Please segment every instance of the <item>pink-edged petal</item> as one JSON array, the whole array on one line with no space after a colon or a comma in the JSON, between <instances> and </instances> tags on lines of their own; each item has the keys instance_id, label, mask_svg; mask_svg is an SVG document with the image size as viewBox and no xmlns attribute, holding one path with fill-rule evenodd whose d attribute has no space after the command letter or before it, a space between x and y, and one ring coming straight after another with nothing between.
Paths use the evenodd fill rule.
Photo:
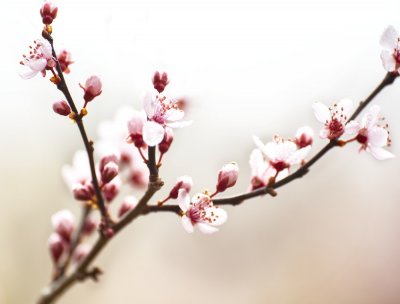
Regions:
<instances>
[{"instance_id":1,"label":"pink-edged petal","mask_svg":"<svg viewBox=\"0 0 400 304\"><path fill-rule=\"evenodd\" d=\"M345 117L349 117L351 113L352 109L353 111L354 104L352 100L347 98L345 98L341 100L337 103L337 108L340 110L342 110L342 112Z\"/></svg>"},{"instance_id":2,"label":"pink-edged petal","mask_svg":"<svg viewBox=\"0 0 400 304\"><path fill-rule=\"evenodd\" d=\"M164 127L159 124L152 121L148 121L144 124L143 129L143 140L145 141L148 146L155 146L159 144L163 139L164 135Z\"/></svg>"},{"instance_id":3,"label":"pink-edged petal","mask_svg":"<svg viewBox=\"0 0 400 304\"><path fill-rule=\"evenodd\" d=\"M311 146L307 146L305 147L300 149L293 153L286 161L288 164L293 165L300 164L306 157L309 153L311 149Z\"/></svg>"},{"instance_id":4,"label":"pink-edged petal","mask_svg":"<svg viewBox=\"0 0 400 304\"><path fill-rule=\"evenodd\" d=\"M154 116L156 108L156 105L158 101L154 93L148 92L147 92L144 98L143 103L144 109L148 117L150 118Z\"/></svg>"},{"instance_id":5,"label":"pink-edged petal","mask_svg":"<svg viewBox=\"0 0 400 304\"><path fill-rule=\"evenodd\" d=\"M206 210L207 212L207 214L211 214L215 215L212 217L215 218L215 222L214 219L211 224L211 225L215 226L219 226L223 224L227 221L228 216L226 211L225 210L218 207L211 207Z\"/></svg>"},{"instance_id":6,"label":"pink-edged petal","mask_svg":"<svg viewBox=\"0 0 400 304\"><path fill-rule=\"evenodd\" d=\"M386 50L383 50L380 55L384 69L389 72L392 72L396 70L396 61L394 57L393 58L393 54Z\"/></svg>"},{"instance_id":7,"label":"pink-edged petal","mask_svg":"<svg viewBox=\"0 0 400 304\"><path fill-rule=\"evenodd\" d=\"M185 229L185 231L189 233L193 233L194 230L193 225L190 219L185 215L183 215L181 219L182 224L184 229Z\"/></svg>"},{"instance_id":8,"label":"pink-edged petal","mask_svg":"<svg viewBox=\"0 0 400 304\"><path fill-rule=\"evenodd\" d=\"M368 152L375 158L378 160L384 160L396 157L393 154L386 150L380 147L368 146L366 150Z\"/></svg>"},{"instance_id":9,"label":"pink-edged petal","mask_svg":"<svg viewBox=\"0 0 400 304\"><path fill-rule=\"evenodd\" d=\"M38 72L41 71L46 68L47 64L47 60L43 58L38 58L40 59L29 61L27 64L28 67L33 70Z\"/></svg>"},{"instance_id":10,"label":"pink-edged petal","mask_svg":"<svg viewBox=\"0 0 400 304\"><path fill-rule=\"evenodd\" d=\"M345 127L345 134L350 135L354 135L358 133L360 129L360 125L357 121L351 120Z\"/></svg>"},{"instance_id":11,"label":"pink-edged petal","mask_svg":"<svg viewBox=\"0 0 400 304\"><path fill-rule=\"evenodd\" d=\"M388 136L388 132L384 128L376 126L374 126L368 130L368 143L376 147L382 147L386 145L387 145Z\"/></svg>"},{"instance_id":12,"label":"pink-edged petal","mask_svg":"<svg viewBox=\"0 0 400 304\"><path fill-rule=\"evenodd\" d=\"M180 189L178 193L178 197L177 198L178 204L182 211L185 212L189 209L190 205L190 198L188 192L184 189Z\"/></svg>"},{"instance_id":13,"label":"pink-edged petal","mask_svg":"<svg viewBox=\"0 0 400 304\"><path fill-rule=\"evenodd\" d=\"M326 139L328 137L329 133L329 129L325 127L321 129L319 133L320 138L322 139Z\"/></svg>"},{"instance_id":14,"label":"pink-edged petal","mask_svg":"<svg viewBox=\"0 0 400 304\"><path fill-rule=\"evenodd\" d=\"M254 149L251 153L249 162L250 164L252 175L253 176L261 177L267 169L269 165L267 164L269 163L265 162L264 158L260 150L258 149Z\"/></svg>"},{"instance_id":15,"label":"pink-edged petal","mask_svg":"<svg viewBox=\"0 0 400 304\"><path fill-rule=\"evenodd\" d=\"M192 121L180 121L176 122L170 122L166 123L166 127L167 126L171 128L182 128L188 126L192 124Z\"/></svg>"},{"instance_id":16,"label":"pink-edged petal","mask_svg":"<svg viewBox=\"0 0 400 304\"><path fill-rule=\"evenodd\" d=\"M281 143L278 143L277 142L275 159L280 160L282 160L286 162L296 151L297 150L297 146L293 141L287 140Z\"/></svg>"},{"instance_id":17,"label":"pink-edged petal","mask_svg":"<svg viewBox=\"0 0 400 304\"><path fill-rule=\"evenodd\" d=\"M392 50L396 48L397 46L399 35L395 28L393 26L389 25L384 31L382 34L380 41L381 46L387 49Z\"/></svg>"},{"instance_id":18,"label":"pink-edged petal","mask_svg":"<svg viewBox=\"0 0 400 304\"><path fill-rule=\"evenodd\" d=\"M331 114L329 108L325 105L319 102L313 104L312 107L314 114L317 120L322 123L326 123L326 122L331 120Z\"/></svg>"},{"instance_id":19,"label":"pink-edged petal","mask_svg":"<svg viewBox=\"0 0 400 304\"><path fill-rule=\"evenodd\" d=\"M181 110L172 108L167 111L166 111L165 115L165 119L168 121L173 122L179 120L181 120L184 116L184 112Z\"/></svg>"},{"instance_id":20,"label":"pink-edged petal","mask_svg":"<svg viewBox=\"0 0 400 304\"><path fill-rule=\"evenodd\" d=\"M376 125L378 121L378 116L380 111L380 107L377 105L373 105L373 106L369 108L368 112L364 115L361 121L361 126L365 128L369 129Z\"/></svg>"},{"instance_id":21,"label":"pink-edged petal","mask_svg":"<svg viewBox=\"0 0 400 304\"><path fill-rule=\"evenodd\" d=\"M204 223L199 223L196 225L202 233L207 234L212 234L218 231L219 229L208 224Z\"/></svg>"}]
</instances>

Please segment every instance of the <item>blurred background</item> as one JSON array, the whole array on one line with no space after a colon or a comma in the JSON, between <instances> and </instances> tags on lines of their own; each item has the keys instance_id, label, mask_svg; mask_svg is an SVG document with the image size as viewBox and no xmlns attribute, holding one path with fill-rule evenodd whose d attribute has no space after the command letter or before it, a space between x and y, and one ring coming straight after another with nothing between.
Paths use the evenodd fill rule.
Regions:
<instances>
[{"instance_id":1,"label":"blurred background","mask_svg":"<svg viewBox=\"0 0 400 304\"><path fill-rule=\"evenodd\" d=\"M103 79L103 94L90 104L86 124L89 135L96 141L98 123L113 118L119 106L130 105L140 108L142 95L151 85L151 75L158 68L170 73L170 92L189 97L189 117L195 121L192 126L178 131L160 172L167 186L155 199L163 198L178 176L189 174L195 179L194 192L214 187L219 167L234 159L241 169L238 185L225 194L231 195L245 191L250 181L249 154L254 147L251 136L258 135L266 142L272 135L293 136L298 127L308 124L317 131L321 127L312 115L311 104L318 101L330 103L345 97L358 101L366 97L385 75L380 60L379 36L388 23L400 29L399 0L272 0L264 1L242 0L186 0L86 1L59 1L59 14L54 23L55 46L69 48L75 61L67 80L78 105L82 94L78 84L94 73ZM154 214L138 219L107 247L95 264L106 272L98 284L88 282L76 286L61 299L59 303L210 303L339 304L400 303L400 163L398 158L381 163L350 145L342 149L335 149L313 167L309 175L279 190L277 198L265 197L249 201L239 207L226 207L230 218L218 234L207 236L198 232L190 236L183 230L179 218L171 214ZM0 303L34 303L41 290L50 281L51 265L46 241L52 230L49 216L66 207L79 215L79 204L73 200L61 177L61 166L71 162L74 152L83 147L76 125L52 112L52 101L63 98L48 80L39 76L25 81L18 76L19 62L33 40L40 36L42 26L39 11L42 1L19 1L3 0L0 15L2 72L0 76L0 156L0 224ZM393 142L392 153L400 155L400 81L375 98L390 124ZM312 151L316 151L325 143L317 139Z\"/></svg>"}]
</instances>

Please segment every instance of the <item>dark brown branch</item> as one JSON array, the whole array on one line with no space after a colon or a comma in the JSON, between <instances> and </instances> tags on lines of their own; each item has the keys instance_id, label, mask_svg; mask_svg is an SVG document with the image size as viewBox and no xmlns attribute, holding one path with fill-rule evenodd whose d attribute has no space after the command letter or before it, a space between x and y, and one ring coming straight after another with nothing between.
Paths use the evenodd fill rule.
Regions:
<instances>
[{"instance_id":1,"label":"dark brown branch","mask_svg":"<svg viewBox=\"0 0 400 304\"><path fill-rule=\"evenodd\" d=\"M108 215L105 205L103 197L100 189L96 173L94 158L94 153L93 142L89 140L83 123L82 116L78 112L76 106L70 93L66 82L60 65L57 58L53 43L53 39L51 35L44 30L42 34L45 39L49 41L52 49L52 54L56 63L56 68L58 75L60 79L57 83L57 87L64 95L71 109L75 114L75 120L77 124L79 130L87 153L89 161L92 180L97 200L98 205L103 218L105 219L107 223L109 222Z\"/></svg>"}]
</instances>

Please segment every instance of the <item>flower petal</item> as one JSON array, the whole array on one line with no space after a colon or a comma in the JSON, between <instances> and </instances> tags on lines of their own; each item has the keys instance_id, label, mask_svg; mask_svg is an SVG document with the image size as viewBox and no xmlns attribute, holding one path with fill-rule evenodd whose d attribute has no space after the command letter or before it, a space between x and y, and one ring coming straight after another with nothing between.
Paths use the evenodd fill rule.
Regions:
<instances>
[{"instance_id":1,"label":"flower petal","mask_svg":"<svg viewBox=\"0 0 400 304\"><path fill-rule=\"evenodd\" d=\"M288 164L293 165L300 164L306 157L309 153L311 149L311 146L307 146L305 147L300 149L293 153L286 161Z\"/></svg>"},{"instance_id":2,"label":"flower petal","mask_svg":"<svg viewBox=\"0 0 400 304\"><path fill-rule=\"evenodd\" d=\"M198 223L197 226L202 233L207 234L212 234L218 231L219 229L208 224L204 223Z\"/></svg>"},{"instance_id":3,"label":"flower petal","mask_svg":"<svg viewBox=\"0 0 400 304\"><path fill-rule=\"evenodd\" d=\"M357 121L353 120L352 119L345 127L345 134L350 135L354 135L358 133L360 129L360 125Z\"/></svg>"},{"instance_id":4,"label":"flower petal","mask_svg":"<svg viewBox=\"0 0 400 304\"><path fill-rule=\"evenodd\" d=\"M186 232L191 233L193 233L194 229L191 221L186 215L183 215L181 219L183 227L184 228Z\"/></svg>"},{"instance_id":5,"label":"flower petal","mask_svg":"<svg viewBox=\"0 0 400 304\"><path fill-rule=\"evenodd\" d=\"M153 117L155 112L157 100L157 98L155 94L150 92L147 92L144 98L143 103L144 109L148 117L151 118Z\"/></svg>"},{"instance_id":6,"label":"flower petal","mask_svg":"<svg viewBox=\"0 0 400 304\"><path fill-rule=\"evenodd\" d=\"M338 102L337 107L338 109L342 110L343 115L348 119L354 106L353 102L351 99L345 98Z\"/></svg>"},{"instance_id":7,"label":"flower petal","mask_svg":"<svg viewBox=\"0 0 400 304\"><path fill-rule=\"evenodd\" d=\"M171 108L165 112L165 116L166 120L173 122L174 121L181 120L184 116L184 112L182 110Z\"/></svg>"},{"instance_id":8,"label":"flower petal","mask_svg":"<svg viewBox=\"0 0 400 304\"><path fill-rule=\"evenodd\" d=\"M381 46L387 49L392 50L396 48L397 46L399 35L396 30L393 26L389 25L382 34L380 41Z\"/></svg>"},{"instance_id":9,"label":"flower petal","mask_svg":"<svg viewBox=\"0 0 400 304\"><path fill-rule=\"evenodd\" d=\"M324 123L331 120L331 114L328 107L325 105L319 102L313 104L312 107L315 116L319 122Z\"/></svg>"},{"instance_id":10,"label":"flower petal","mask_svg":"<svg viewBox=\"0 0 400 304\"><path fill-rule=\"evenodd\" d=\"M159 144L163 139L164 135L164 127L159 124L155 122L151 121L148 121L144 124L143 129L143 139L149 147L150 146L155 146Z\"/></svg>"},{"instance_id":11,"label":"flower petal","mask_svg":"<svg viewBox=\"0 0 400 304\"><path fill-rule=\"evenodd\" d=\"M167 126L171 128L182 128L188 126L192 124L192 121L180 121L178 122L167 122L166 125Z\"/></svg>"},{"instance_id":12,"label":"flower petal","mask_svg":"<svg viewBox=\"0 0 400 304\"><path fill-rule=\"evenodd\" d=\"M320 138L322 139L326 139L328 137L329 133L329 129L326 127L325 127L321 129L319 133Z\"/></svg>"},{"instance_id":13,"label":"flower petal","mask_svg":"<svg viewBox=\"0 0 400 304\"><path fill-rule=\"evenodd\" d=\"M392 72L396 70L396 61L394 57L393 58L393 54L386 50L383 50L380 55L384 69L389 72Z\"/></svg>"},{"instance_id":14,"label":"flower petal","mask_svg":"<svg viewBox=\"0 0 400 304\"><path fill-rule=\"evenodd\" d=\"M190 198L188 192L184 189L180 189L178 193L178 197L177 198L178 204L182 211L186 212L189 209L190 205Z\"/></svg>"},{"instance_id":15,"label":"flower petal","mask_svg":"<svg viewBox=\"0 0 400 304\"><path fill-rule=\"evenodd\" d=\"M387 145L388 135L388 131L381 127L375 126L368 130L368 143L376 147L382 147L386 145Z\"/></svg>"},{"instance_id":16,"label":"flower petal","mask_svg":"<svg viewBox=\"0 0 400 304\"><path fill-rule=\"evenodd\" d=\"M374 157L378 160L384 160L396 157L393 154L386 150L380 147L368 146L366 150L368 152Z\"/></svg>"},{"instance_id":17,"label":"flower petal","mask_svg":"<svg viewBox=\"0 0 400 304\"><path fill-rule=\"evenodd\" d=\"M223 224L227 221L228 216L226 211L216 206L212 207L206 209L207 213L211 214L212 213L214 215L215 219L216 220L212 222L211 225L215 226L219 226Z\"/></svg>"},{"instance_id":18,"label":"flower petal","mask_svg":"<svg viewBox=\"0 0 400 304\"><path fill-rule=\"evenodd\" d=\"M380 111L380 107L377 105L373 105L375 106L370 107L368 111L363 117L361 121L361 126L366 128L369 129L376 125L378 120L378 116Z\"/></svg>"}]
</instances>

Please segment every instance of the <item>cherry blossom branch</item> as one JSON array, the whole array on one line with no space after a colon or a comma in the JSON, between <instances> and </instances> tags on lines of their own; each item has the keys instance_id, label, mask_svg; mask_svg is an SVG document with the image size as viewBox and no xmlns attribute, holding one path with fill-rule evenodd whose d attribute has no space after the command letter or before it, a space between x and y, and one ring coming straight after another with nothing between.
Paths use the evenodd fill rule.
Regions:
<instances>
[{"instance_id":1,"label":"cherry blossom branch","mask_svg":"<svg viewBox=\"0 0 400 304\"><path fill-rule=\"evenodd\" d=\"M92 270L87 270L91 264L98 255L105 247L111 239L103 234L100 234L98 239L90 252L72 273L65 277L61 277L49 286L45 288L37 304L48 304L52 303L76 282L85 280L89 278L96 280L101 272L96 266ZM156 161L156 151L155 147L149 147L148 152L148 160L147 165L150 172L148 188L134 209L130 211L118 222L114 224L111 228L116 235L119 232L140 215L142 214L148 203L155 193L163 186L163 182L158 175L158 169Z\"/></svg>"},{"instance_id":2,"label":"cherry blossom branch","mask_svg":"<svg viewBox=\"0 0 400 304\"><path fill-rule=\"evenodd\" d=\"M55 81L57 87L64 95L71 109L74 114L74 119L77 124L79 130L88 156L89 161L92 180L95 192L98 205L101 213L107 224L109 224L109 217L105 205L96 174L94 159L94 152L93 141L89 140L84 126L83 120L83 116L78 111L72 97L70 93L66 82L59 62L54 48L52 35L45 30L42 32L42 36L50 43L52 50L52 54L56 64L56 69L59 79Z\"/></svg>"}]
</instances>

